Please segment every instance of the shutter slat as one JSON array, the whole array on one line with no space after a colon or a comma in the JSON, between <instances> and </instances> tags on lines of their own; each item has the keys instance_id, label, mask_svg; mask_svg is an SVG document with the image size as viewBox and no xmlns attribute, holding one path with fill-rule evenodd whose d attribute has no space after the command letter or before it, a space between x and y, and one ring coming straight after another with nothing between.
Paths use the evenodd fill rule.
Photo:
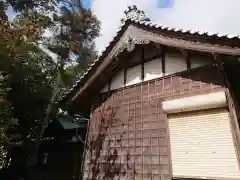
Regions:
<instances>
[{"instance_id":1,"label":"shutter slat","mask_svg":"<svg viewBox=\"0 0 240 180\"><path fill-rule=\"evenodd\" d=\"M175 115L168 115L171 146L171 150L173 171L173 176L196 177L203 177L226 178L240 178L240 172L238 168L238 165L234 146L231 131L229 120L229 114L227 110L214 110L210 111L205 111L192 113L187 113Z\"/></svg>"}]
</instances>

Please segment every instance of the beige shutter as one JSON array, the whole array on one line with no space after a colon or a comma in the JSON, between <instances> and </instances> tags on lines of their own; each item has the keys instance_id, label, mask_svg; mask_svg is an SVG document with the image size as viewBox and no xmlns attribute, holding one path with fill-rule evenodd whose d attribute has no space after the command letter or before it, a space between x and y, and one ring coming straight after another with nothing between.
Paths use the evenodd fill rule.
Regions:
<instances>
[{"instance_id":1,"label":"beige shutter","mask_svg":"<svg viewBox=\"0 0 240 180\"><path fill-rule=\"evenodd\" d=\"M237 160L230 127L229 118L229 114L227 110L221 109L219 110L212 110L168 115L171 146L171 149L173 177L188 177L231 178L240 179L240 173Z\"/></svg>"}]
</instances>

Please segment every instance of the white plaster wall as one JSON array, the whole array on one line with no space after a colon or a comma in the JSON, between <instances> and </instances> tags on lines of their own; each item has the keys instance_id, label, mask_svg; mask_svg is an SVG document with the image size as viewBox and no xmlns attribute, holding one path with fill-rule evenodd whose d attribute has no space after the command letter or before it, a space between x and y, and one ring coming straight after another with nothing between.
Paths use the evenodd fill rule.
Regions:
<instances>
[{"instance_id":1,"label":"white plaster wall","mask_svg":"<svg viewBox=\"0 0 240 180\"><path fill-rule=\"evenodd\" d=\"M127 87L129 85L135 84L141 82L141 65L136 65L138 66L135 66L131 68L127 69L127 76L126 83Z\"/></svg>"},{"instance_id":2,"label":"white plaster wall","mask_svg":"<svg viewBox=\"0 0 240 180\"><path fill-rule=\"evenodd\" d=\"M168 75L187 70L187 66L186 61L182 54L180 53L167 52L165 58L165 67L166 75ZM162 63L160 58L149 61L144 64L144 81L155 79L163 76L162 71ZM126 86L136 84L141 82L141 65L138 65L131 68L127 69L127 73ZM116 74L113 78L111 82L111 86L110 88L111 90L118 89L124 87L124 71L122 70ZM191 58L191 68L195 68L201 66L212 63L210 59L208 57L194 56L192 57ZM130 61L140 61L140 53L136 53ZM104 88L100 91L103 92L107 92L108 90L108 85L106 84Z\"/></svg>"},{"instance_id":3,"label":"white plaster wall","mask_svg":"<svg viewBox=\"0 0 240 180\"><path fill-rule=\"evenodd\" d=\"M209 64L211 64L212 63L210 59L208 57L194 56L189 58L191 58L191 68L194 68L202 66Z\"/></svg>"},{"instance_id":4,"label":"white plaster wall","mask_svg":"<svg viewBox=\"0 0 240 180\"><path fill-rule=\"evenodd\" d=\"M111 82L110 90L111 88L111 90L118 89L124 86L124 71L122 70L118 72L113 78Z\"/></svg>"},{"instance_id":5,"label":"white plaster wall","mask_svg":"<svg viewBox=\"0 0 240 180\"><path fill-rule=\"evenodd\" d=\"M165 58L165 67L166 75L173 74L177 72L181 72L182 71L187 70L187 66L185 58L179 53L179 54L177 53L167 52Z\"/></svg>"},{"instance_id":6,"label":"white plaster wall","mask_svg":"<svg viewBox=\"0 0 240 180\"><path fill-rule=\"evenodd\" d=\"M160 58L153 60L145 63L144 66L144 79L145 81L161 77L162 75L162 63Z\"/></svg>"}]
</instances>

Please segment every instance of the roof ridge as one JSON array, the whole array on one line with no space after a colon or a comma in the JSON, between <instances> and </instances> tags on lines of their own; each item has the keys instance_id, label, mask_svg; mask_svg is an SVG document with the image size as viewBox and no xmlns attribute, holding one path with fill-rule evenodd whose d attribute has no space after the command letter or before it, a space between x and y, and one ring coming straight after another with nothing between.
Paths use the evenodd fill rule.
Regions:
<instances>
[{"instance_id":1,"label":"roof ridge","mask_svg":"<svg viewBox=\"0 0 240 180\"><path fill-rule=\"evenodd\" d=\"M209 36L215 36L215 35L219 37L226 37L230 39L235 38L239 38L240 36L240 34L232 34L216 32L206 31L196 30L192 29L188 29L173 27L167 25L156 23L155 23L152 21L151 20L146 22L144 21L140 21L135 18L126 18L125 21L129 20L135 23L137 23L148 26L162 29L163 30L167 30L172 31L185 33L196 34L196 33L200 35L205 34Z\"/></svg>"}]
</instances>

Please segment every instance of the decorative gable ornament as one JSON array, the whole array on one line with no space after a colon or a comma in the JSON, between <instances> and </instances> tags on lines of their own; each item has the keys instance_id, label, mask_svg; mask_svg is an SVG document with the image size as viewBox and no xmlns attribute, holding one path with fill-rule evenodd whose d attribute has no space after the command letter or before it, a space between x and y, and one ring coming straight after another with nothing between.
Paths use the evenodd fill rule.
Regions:
<instances>
[{"instance_id":1,"label":"decorative gable ornament","mask_svg":"<svg viewBox=\"0 0 240 180\"><path fill-rule=\"evenodd\" d=\"M126 19L130 19L139 21L140 22L146 22L150 21L150 18L146 16L145 12L142 10L138 9L136 5L132 5L134 6L128 6L128 9L124 11L125 15L126 15ZM120 20L123 22L124 22L124 19Z\"/></svg>"},{"instance_id":2,"label":"decorative gable ornament","mask_svg":"<svg viewBox=\"0 0 240 180\"><path fill-rule=\"evenodd\" d=\"M123 41L123 43L117 52L115 56L116 56L120 55L118 54L124 51L125 50L129 52L132 52L135 48L136 45L143 44L148 44L151 42L148 40L137 37L134 37L129 35L129 37L128 35L125 41Z\"/></svg>"}]
</instances>

